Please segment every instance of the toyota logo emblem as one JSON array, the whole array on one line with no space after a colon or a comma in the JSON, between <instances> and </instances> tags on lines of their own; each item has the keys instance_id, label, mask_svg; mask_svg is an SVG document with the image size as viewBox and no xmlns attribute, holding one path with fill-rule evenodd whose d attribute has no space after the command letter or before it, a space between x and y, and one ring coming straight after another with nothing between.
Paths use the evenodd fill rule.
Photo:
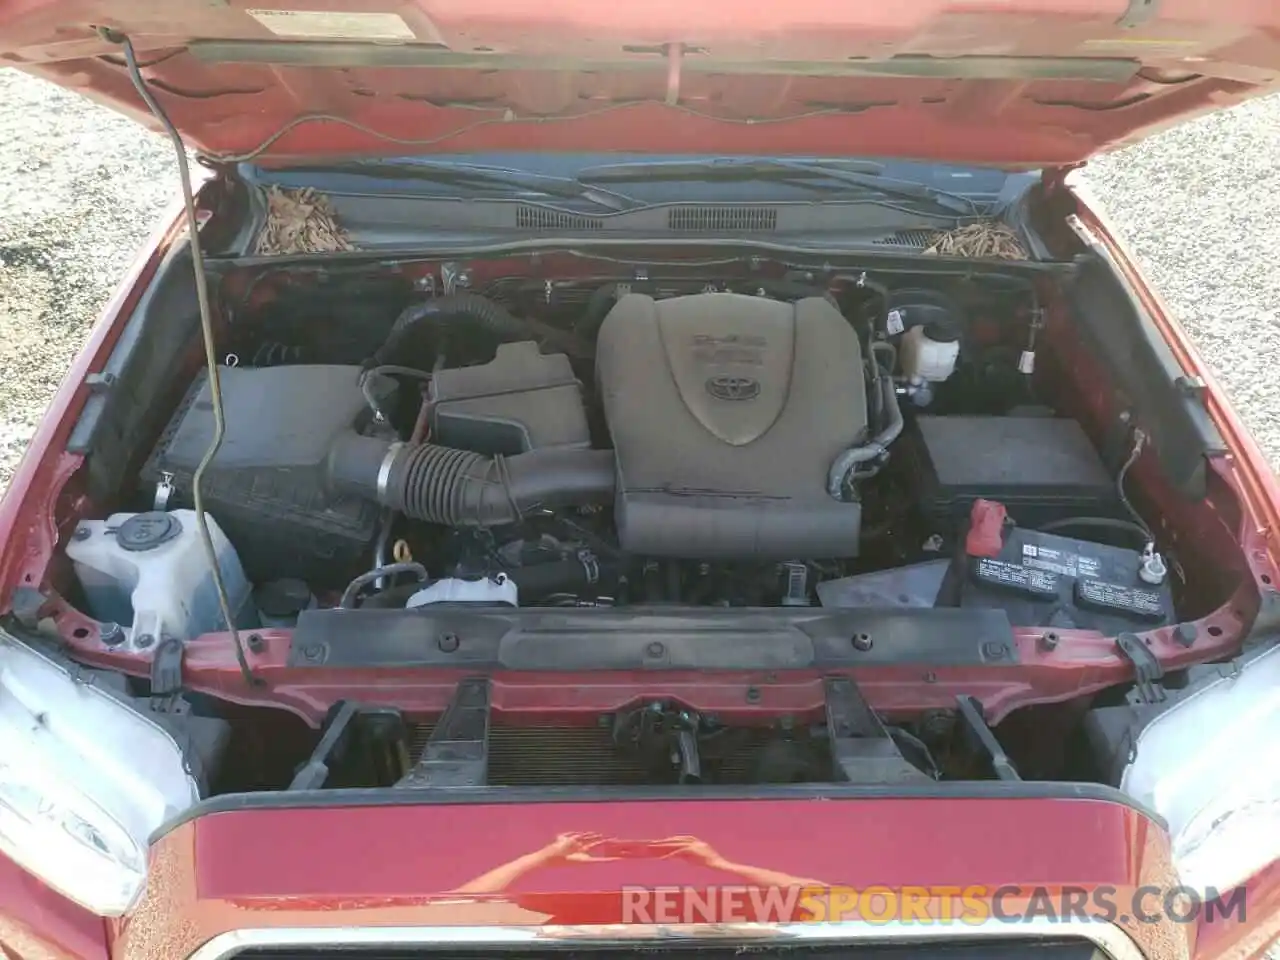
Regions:
<instances>
[{"instance_id":1,"label":"toyota logo emblem","mask_svg":"<svg viewBox=\"0 0 1280 960\"><path fill-rule=\"evenodd\" d=\"M732 376L717 376L706 380L706 390L714 398L727 401L748 401L757 397L762 390L759 381L748 377Z\"/></svg>"}]
</instances>

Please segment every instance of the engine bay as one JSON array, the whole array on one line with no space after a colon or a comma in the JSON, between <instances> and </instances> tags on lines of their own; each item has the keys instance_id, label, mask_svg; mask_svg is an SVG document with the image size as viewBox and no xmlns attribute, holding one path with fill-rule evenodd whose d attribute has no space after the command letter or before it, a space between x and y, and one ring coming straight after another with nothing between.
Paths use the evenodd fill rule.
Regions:
<instances>
[{"instance_id":1,"label":"engine bay","mask_svg":"<svg viewBox=\"0 0 1280 960\"><path fill-rule=\"evenodd\" d=\"M361 587L351 605L405 606L453 593L524 605L614 606L644 603L747 607L847 604L868 589L883 602L922 604L922 588L953 556L975 501L994 500L1019 527L1057 529L1056 549L1074 557L1073 533L1129 554L1094 593L1111 597L1111 613L1138 626L1172 620L1168 583L1141 555L1149 539L1124 505L1123 492L1079 426L1036 397L1033 366L1039 307L1030 284L976 280L921 286L915 277L891 287L861 273L825 285L791 276L748 284L695 280L544 284L536 297L512 278L412 298L375 329L339 312L342 296L314 315L315 299L291 289L237 314L221 379L227 438L203 479L209 514L230 540L248 579L262 594L332 604L355 578L390 564L418 563L422 572L392 570ZM194 378L140 473L140 505L169 511L192 507L192 478L215 430L206 375ZM1066 601L1054 613L1060 626L1092 625ZM1061 576L1077 567L1044 560L1038 569ZM1029 601L1047 588L1033 578L1022 585Z\"/></svg>"},{"instance_id":2,"label":"engine bay","mask_svg":"<svg viewBox=\"0 0 1280 960\"><path fill-rule=\"evenodd\" d=\"M1185 514L1145 424L1119 411L1096 356L1081 338L1055 278L994 267L949 271L789 265L761 258L633 263L570 254L468 261L230 266L217 276L220 405L194 351L137 440L120 486L88 493L100 510L75 517L61 590L106 657L144 665L128 685L148 697L177 686L235 700L189 721L218 724L215 792L290 785L510 784L719 783L1004 778L1015 761L1033 775L1093 777L1122 748L1123 728L1094 719L1158 702L1166 664L1203 662L1206 645L1228 643L1223 615L1243 622L1237 538L1229 510ZM475 735L484 763L456 768L430 758ZM239 635L244 694L227 651L218 580ZM196 511L195 475L218 565L212 577ZM217 455L206 464L220 407L225 427ZM1210 472L1207 502L1231 500Z\"/></svg>"}]
</instances>

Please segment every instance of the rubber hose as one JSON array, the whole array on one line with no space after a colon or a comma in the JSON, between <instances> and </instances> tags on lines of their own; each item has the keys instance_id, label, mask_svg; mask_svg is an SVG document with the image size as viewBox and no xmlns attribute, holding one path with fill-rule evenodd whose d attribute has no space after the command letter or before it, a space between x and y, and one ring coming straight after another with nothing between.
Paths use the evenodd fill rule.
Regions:
<instances>
[{"instance_id":1,"label":"rubber hose","mask_svg":"<svg viewBox=\"0 0 1280 960\"><path fill-rule=\"evenodd\" d=\"M417 576L420 582L418 586L421 588L421 581L426 581L428 577L427 571L420 563L410 562L403 563L392 563L377 567L357 577L348 585L339 602L338 606L345 609L353 607L362 589L378 580L396 574L411 573Z\"/></svg>"},{"instance_id":2,"label":"rubber hose","mask_svg":"<svg viewBox=\"0 0 1280 960\"><path fill-rule=\"evenodd\" d=\"M394 323L384 343L366 363L366 367L384 364L394 355L407 337L421 324L428 321L435 322L463 323L478 326L504 341L528 340L532 335L529 327L498 304L479 294L462 292L431 299L411 305L403 310Z\"/></svg>"},{"instance_id":3,"label":"rubber hose","mask_svg":"<svg viewBox=\"0 0 1280 960\"><path fill-rule=\"evenodd\" d=\"M517 585L521 599L541 597L556 593L589 594L597 584L603 581L611 581L617 575L614 566L605 562L599 562L590 568L577 558L534 564L509 570L507 574Z\"/></svg>"},{"instance_id":4,"label":"rubber hose","mask_svg":"<svg viewBox=\"0 0 1280 960\"><path fill-rule=\"evenodd\" d=\"M596 288L591 295L581 317L574 325L574 333L589 340L594 337L608 312L617 301L618 283L607 283Z\"/></svg>"},{"instance_id":5,"label":"rubber hose","mask_svg":"<svg viewBox=\"0 0 1280 960\"><path fill-rule=\"evenodd\" d=\"M828 478L828 493L837 500L843 500L844 487L848 476L857 466L879 458L887 452L889 446L902 432L904 423L896 392L895 385L891 377L882 377L880 381L882 402L887 419L885 424L877 435L869 441L846 450L835 458L830 468Z\"/></svg>"},{"instance_id":6,"label":"rubber hose","mask_svg":"<svg viewBox=\"0 0 1280 960\"><path fill-rule=\"evenodd\" d=\"M405 445L347 433L331 447L328 467L331 485L375 501L414 519L455 527L496 526L517 522L532 508L607 503L612 500L615 484L614 452L607 450L537 450L509 457L483 455L433 444Z\"/></svg>"}]
</instances>

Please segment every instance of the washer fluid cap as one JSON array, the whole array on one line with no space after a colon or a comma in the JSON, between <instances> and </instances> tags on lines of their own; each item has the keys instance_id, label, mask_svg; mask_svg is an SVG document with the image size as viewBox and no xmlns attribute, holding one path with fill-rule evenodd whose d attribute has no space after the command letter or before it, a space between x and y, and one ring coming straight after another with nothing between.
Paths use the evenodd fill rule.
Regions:
<instances>
[{"instance_id":1,"label":"washer fluid cap","mask_svg":"<svg viewBox=\"0 0 1280 960\"><path fill-rule=\"evenodd\" d=\"M117 544L121 549L131 552L144 552L154 549L180 535L183 529L180 520L172 514L158 511L136 514L116 529Z\"/></svg>"}]
</instances>

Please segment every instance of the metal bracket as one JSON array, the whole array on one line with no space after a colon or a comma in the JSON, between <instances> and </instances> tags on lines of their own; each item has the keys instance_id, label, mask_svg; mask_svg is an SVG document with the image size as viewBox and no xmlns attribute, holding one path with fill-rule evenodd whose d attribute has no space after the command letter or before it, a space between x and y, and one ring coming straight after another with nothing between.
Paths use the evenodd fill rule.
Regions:
<instances>
[{"instance_id":1,"label":"metal bracket","mask_svg":"<svg viewBox=\"0 0 1280 960\"><path fill-rule=\"evenodd\" d=\"M1000 780L1017 781L1021 779L1013 763L1004 751L985 720L981 703L970 695L962 695L957 698L958 714L972 746L987 756L993 771Z\"/></svg>"},{"instance_id":2,"label":"metal bracket","mask_svg":"<svg viewBox=\"0 0 1280 960\"><path fill-rule=\"evenodd\" d=\"M341 701L340 705L308 761L296 774L290 784L289 790L313 790L324 786L330 772L330 762L341 756L342 749L353 728L353 722L360 708L355 701Z\"/></svg>"},{"instance_id":3,"label":"metal bracket","mask_svg":"<svg viewBox=\"0 0 1280 960\"><path fill-rule=\"evenodd\" d=\"M487 785L488 736L490 723L490 686L487 678L472 678L460 682L452 700L432 732L421 757L412 770L395 785L399 788L458 787L477 787Z\"/></svg>"},{"instance_id":4,"label":"metal bracket","mask_svg":"<svg viewBox=\"0 0 1280 960\"><path fill-rule=\"evenodd\" d=\"M1203 377L1184 375L1177 378L1174 382L1175 388L1183 395L1203 405L1207 404L1207 397L1208 389Z\"/></svg>"},{"instance_id":5,"label":"metal bracket","mask_svg":"<svg viewBox=\"0 0 1280 960\"><path fill-rule=\"evenodd\" d=\"M34 630L38 627L41 613L48 599L39 589L29 586L25 586L14 589L10 602L12 615L23 627Z\"/></svg>"},{"instance_id":6,"label":"metal bracket","mask_svg":"<svg viewBox=\"0 0 1280 960\"><path fill-rule=\"evenodd\" d=\"M1140 702L1150 704L1164 702L1167 698L1167 693L1160 682L1164 676L1164 669L1157 657L1150 651L1140 638L1131 633L1122 633L1117 636L1115 644L1118 652L1133 665L1135 676L1135 689Z\"/></svg>"},{"instance_id":7,"label":"metal bracket","mask_svg":"<svg viewBox=\"0 0 1280 960\"><path fill-rule=\"evenodd\" d=\"M182 671L184 647L181 641L172 637L164 637L155 648L152 658L150 670L150 689L152 709L158 712L168 712L183 686Z\"/></svg>"},{"instance_id":8,"label":"metal bracket","mask_svg":"<svg viewBox=\"0 0 1280 960\"><path fill-rule=\"evenodd\" d=\"M114 373L106 372L96 372L85 375L84 382L92 394L103 394L108 392L117 384L117 378Z\"/></svg>"},{"instance_id":9,"label":"metal bracket","mask_svg":"<svg viewBox=\"0 0 1280 960\"><path fill-rule=\"evenodd\" d=\"M156 484L153 502L153 509L157 511L167 511L168 504L175 490L174 479L174 474L170 472L161 472L159 479Z\"/></svg>"},{"instance_id":10,"label":"metal bracket","mask_svg":"<svg viewBox=\"0 0 1280 960\"><path fill-rule=\"evenodd\" d=\"M622 749L638 752L656 771L667 764L676 769L678 784L702 783L703 769L698 737L705 722L702 717L675 704L657 700L631 710L620 711L613 719L612 736L615 744ZM656 660L665 654L665 649L653 652ZM664 646L659 642L656 647Z\"/></svg>"},{"instance_id":11,"label":"metal bracket","mask_svg":"<svg viewBox=\"0 0 1280 960\"><path fill-rule=\"evenodd\" d=\"M906 760L884 726L866 702L855 684L845 677L831 677L825 681L826 695L827 728L835 776L840 780L860 784L896 784L931 780L929 776Z\"/></svg>"},{"instance_id":12,"label":"metal bracket","mask_svg":"<svg viewBox=\"0 0 1280 960\"><path fill-rule=\"evenodd\" d=\"M182 642L172 637L166 637L158 645L153 655L150 672L151 692L153 696L166 696L179 692L182 688L182 665L184 650Z\"/></svg>"},{"instance_id":13,"label":"metal bracket","mask_svg":"<svg viewBox=\"0 0 1280 960\"><path fill-rule=\"evenodd\" d=\"M440 272L442 292L443 296L449 296L457 292L459 288L469 288L471 280L470 273L453 261L440 264Z\"/></svg>"},{"instance_id":14,"label":"metal bracket","mask_svg":"<svg viewBox=\"0 0 1280 960\"><path fill-rule=\"evenodd\" d=\"M1152 19L1157 13L1161 0L1129 0L1126 11L1116 22L1116 26L1125 29L1132 29Z\"/></svg>"}]
</instances>

